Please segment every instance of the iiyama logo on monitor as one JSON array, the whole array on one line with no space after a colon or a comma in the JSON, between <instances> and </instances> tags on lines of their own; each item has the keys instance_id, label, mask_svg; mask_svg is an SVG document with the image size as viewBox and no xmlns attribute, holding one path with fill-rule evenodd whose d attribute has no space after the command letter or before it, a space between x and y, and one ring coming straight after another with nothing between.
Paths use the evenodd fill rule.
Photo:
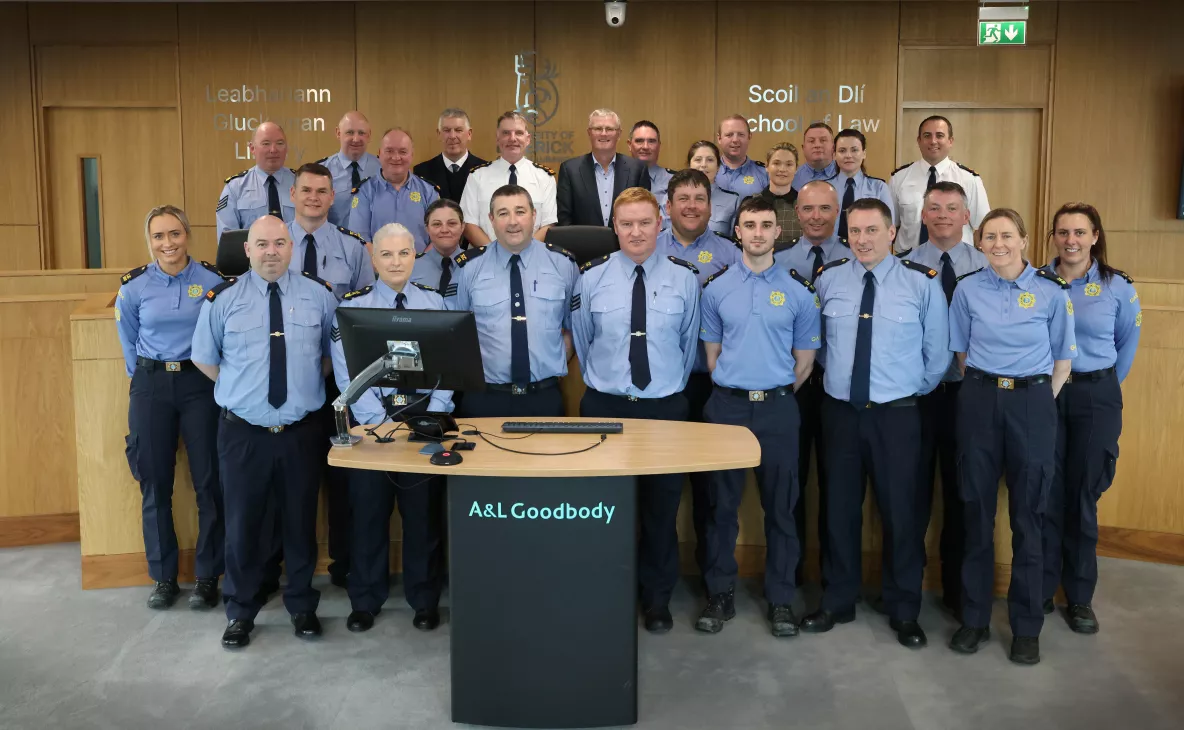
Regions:
<instances>
[{"instance_id":1,"label":"iiyama logo on monitor","mask_svg":"<svg viewBox=\"0 0 1184 730\"><path fill-rule=\"evenodd\" d=\"M393 322L409 323L412 322L412 318L404 316L392 315L391 320Z\"/></svg>"}]
</instances>

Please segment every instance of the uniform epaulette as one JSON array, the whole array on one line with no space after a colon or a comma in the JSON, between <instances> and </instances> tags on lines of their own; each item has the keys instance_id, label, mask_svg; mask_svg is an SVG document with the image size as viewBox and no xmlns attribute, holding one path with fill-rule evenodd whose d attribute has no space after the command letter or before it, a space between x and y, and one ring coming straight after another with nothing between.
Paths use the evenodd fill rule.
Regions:
<instances>
[{"instance_id":1,"label":"uniform epaulette","mask_svg":"<svg viewBox=\"0 0 1184 730\"><path fill-rule=\"evenodd\" d=\"M914 163L907 163L892 171L890 177L895 175L900 172L905 170L910 167Z\"/></svg>"},{"instance_id":2,"label":"uniform epaulette","mask_svg":"<svg viewBox=\"0 0 1184 730\"><path fill-rule=\"evenodd\" d=\"M222 275L215 265L209 263L203 260L199 260L199 264L204 268L209 271L221 277Z\"/></svg>"},{"instance_id":3,"label":"uniform epaulette","mask_svg":"<svg viewBox=\"0 0 1184 730\"><path fill-rule=\"evenodd\" d=\"M897 258L903 259L909 254L910 254L913 249L910 248L895 254Z\"/></svg>"},{"instance_id":4,"label":"uniform epaulette","mask_svg":"<svg viewBox=\"0 0 1184 730\"><path fill-rule=\"evenodd\" d=\"M915 262L908 260L902 260L901 263L906 267L910 269L924 274L931 279L937 276L937 271L931 267Z\"/></svg>"},{"instance_id":5,"label":"uniform epaulette","mask_svg":"<svg viewBox=\"0 0 1184 730\"><path fill-rule=\"evenodd\" d=\"M485 253L486 247L473 247L471 246L455 258L454 262L458 267L462 267L471 260L480 256Z\"/></svg>"},{"instance_id":6,"label":"uniform epaulette","mask_svg":"<svg viewBox=\"0 0 1184 730\"><path fill-rule=\"evenodd\" d=\"M1123 279L1129 284L1133 284L1134 282L1132 277L1125 272L1117 269L1113 269L1114 273Z\"/></svg>"},{"instance_id":7,"label":"uniform epaulette","mask_svg":"<svg viewBox=\"0 0 1184 730\"><path fill-rule=\"evenodd\" d=\"M343 300L350 300L362 296L371 292L373 288L372 284L360 289L349 292L344 295Z\"/></svg>"},{"instance_id":8,"label":"uniform epaulette","mask_svg":"<svg viewBox=\"0 0 1184 730\"><path fill-rule=\"evenodd\" d=\"M809 291L813 293L817 290L814 285L807 279L801 276L795 269L791 269L789 273L793 279L804 286Z\"/></svg>"},{"instance_id":9,"label":"uniform epaulette","mask_svg":"<svg viewBox=\"0 0 1184 730\"><path fill-rule=\"evenodd\" d=\"M1070 284L1064 279L1055 273L1050 272L1043 269L1036 269L1036 275L1042 278L1057 284L1061 289L1070 289Z\"/></svg>"},{"instance_id":10,"label":"uniform epaulette","mask_svg":"<svg viewBox=\"0 0 1184 730\"><path fill-rule=\"evenodd\" d=\"M325 286L327 290L331 292L333 291L333 287L331 283L313 274L306 272L301 272L307 279L313 280Z\"/></svg>"},{"instance_id":11,"label":"uniform epaulette","mask_svg":"<svg viewBox=\"0 0 1184 730\"><path fill-rule=\"evenodd\" d=\"M964 279L968 277L983 271L983 267L975 270L962 275L956 277L956 282L959 282Z\"/></svg>"},{"instance_id":12,"label":"uniform epaulette","mask_svg":"<svg viewBox=\"0 0 1184 730\"><path fill-rule=\"evenodd\" d=\"M493 163L490 161L488 161L470 168L469 173L471 173L489 166Z\"/></svg>"},{"instance_id":13,"label":"uniform epaulette","mask_svg":"<svg viewBox=\"0 0 1184 730\"><path fill-rule=\"evenodd\" d=\"M543 170L554 177L558 174L554 170L531 159L531 163L535 166Z\"/></svg>"},{"instance_id":14,"label":"uniform epaulette","mask_svg":"<svg viewBox=\"0 0 1184 730\"><path fill-rule=\"evenodd\" d=\"M673 169L669 168L664 168L667 172L671 174L675 174L677 171Z\"/></svg>"},{"instance_id":15,"label":"uniform epaulette","mask_svg":"<svg viewBox=\"0 0 1184 730\"><path fill-rule=\"evenodd\" d=\"M839 266L848 263L849 258L840 258L825 264L818 269L815 279L823 272L831 268Z\"/></svg>"},{"instance_id":16,"label":"uniform epaulette","mask_svg":"<svg viewBox=\"0 0 1184 730\"><path fill-rule=\"evenodd\" d=\"M732 241L737 249L738 250L743 251L743 247L742 247L741 243L733 238L727 238L726 240Z\"/></svg>"},{"instance_id":17,"label":"uniform epaulette","mask_svg":"<svg viewBox=\"0 0 1184 730\"><path fill-rule=\"evenodd\" d=\"M121 278L121 284L125 284L147 271L148 265L143 265L124 274Z\"/></svg>"},{"instance_id":18,"label":"uniform epaulette","mask_svg":"<svg viewBox=\"0 0 1184 730\"><path fill-rule=\"evenodd\" d=\"M666 257L673 263L683 266L688 269L694 274L698 275L698 269L691 263L682 259L672 256Z\"/></svg>"},{"instance_id":19,"label":"uniform epaulette","mask_svg":"<svg viewBox=\"0 0 1184 730\"><path fill-rule=\"evenodd\" d=\"M610 259L610 255L604 255L604 256L590 260L582 265L580 268L580 273L582 274L599 265L605 263Z\"/></svg>"},{"instance_id":20,"label":"uniform epaulette","mask_svg":"<svg viewBox=\"0 0 1184 730\"><path fill-rule=\"evenodd\" d=\"M415 256L416 260L426 255L427 251L426 248L424 251L418 252Z\"/></svg>"},{"instance_id":21,"label":"uniform epaulette","mask_svg":"<svg viewBox=\"0 0 1184 730\"><path fill-rule=\"evenodd\" d=\"M247 168L249 169L244 170L225 179L225 183L228 183L235 179L242 177L249 173L252 168Z\"/></svg>"},{"instance_id":22,"label":"uniform epaulette","mask_svg":"<svg viewBox=\"0 0 1184 730\"><path fill-rule=\"evenodd\" d=\"M762 162L758 160L752 160L756 165L763 168L766 167L766 163Z\"/></svg>"},{"instance_id":23,"label":"uniform epaulette","mask_svg":"<svg viewBox=\"0 0 1184 730\"><path fill-rule=\"evenodd\" d=\"M359 192L361 187L365 185L365 184L371 177L367 177L362 180L359 185L351 189L351 195L355 195Z\"/></svg>"},{"instance_id":24,"label":"uniform epaulette","mask_svg":"<svg viewBox=\"0 0 1184 730\"><path fill-rule=\"evenodd\" d=\"M331 156L331 155L319 159L313 162L315 163L312 164L324 164Z\"/></svg>"},{"instance_id":25,"label":"uniform epaulette","mask_svg":"<svg viewBox=\"0 0 1184 730\"><path fill-rule=\"evenodd\" d=\"M720 187L716 186L718 191L734 195L739 196L739 194L733 191Z\"/></svg>"},{"instance_id":26,"label":"uniform epaulette","mask_svg":"<svg viewBox=\"0 0 1184 730\"><path fill-rule=\"evenodd\" d=\"M883 179L876 177L868 175L864 175L867 179L880 181L880 182L884 183L888 182Z\"/></svg>"},{"instance_id":27,"label":"uniform epaulette","mask_svg":"<svg viewBox=\"0 0 1184 730\"><path fill-rule=\"evenodd\" d=\"M720 269L716 272L705 279L702 286L705 288L713 281L718 278L723 274L729 269L729 265L725 265Z\"/></svg>"},{"instance_id":28,"label":"uniform epaulette","mask_svg":"<svg viewBox=\"0 0 1184 730\"><path fill-rule=\"evenodd\" d=\"M343 234L354 238L360 241L364 245L370 243L358 233L346 228L342 226L337 226L337 230Z\"/></svg>"},{"instance_id":29,"label":"uniform epaulette","mask_svg":"<svg viewBox=\"0 0 1184 730\"><path fill-rule=\"evenodd\" d=\"M550 243L546 243L545 246L549 250L562 255L566 257L575 263L579 263L575 255L560 246Z\"/></svg>"},{"instance_id":30,"label":"uniform epaulette","mask_svg":"<svg viewBox=\"0 0 1184 730\"><path fill-rule=\"evenodd\" d=\"M429 285L417 281L411 283L413 284L422 290L429 292L436 293L440 293L438 289Z\"/></svg>"},{"instance_id":31,"label":"uniform epaulette","mask_svg":"<svg viewBox=\"0 0 1184 730\"><path fill-rule=\"evenodd\" d=\"M970 168L960 163L955 163L958 167L968 172L974 176L979 176L977 172Z\"/></svg>"},{"instance_id":32,"label":"uniform epaulette","mask_svg":"<svg viewBox=\"0 0 1184 730\"><path fill-rule=\"evenodd\" d=\"M208 290L206 294L207 301L214 301L217 295L234 284L238 281L238 277L228 277L223 282Z\"/></svg>"}]
</instances>

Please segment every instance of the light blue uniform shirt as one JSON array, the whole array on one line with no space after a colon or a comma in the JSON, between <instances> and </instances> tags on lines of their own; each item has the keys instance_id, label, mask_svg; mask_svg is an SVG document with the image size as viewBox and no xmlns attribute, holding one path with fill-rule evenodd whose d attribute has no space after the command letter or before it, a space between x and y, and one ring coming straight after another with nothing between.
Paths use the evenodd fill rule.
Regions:
<instances>
[{"instance_id":1,"label":"light blue uniform shirt","mask_svg":"<svg viewBox=\"0 0 1184 730\"><path fill-rule=\"evenodd\" d=\"M940 382L950 363L949 340L949 315L939 279L910 268L891 254L872 269L876 284L873 311L869 393L872 403L883 403L932 391ZM825 269L815 282L820 297L827 361L823 389L833 398L849 401L866 268L854 259Z\"/></svg>"},{"instance_id":2,"label":"light blue uniform shirt","mask_svg":"<svg viewBox=\"0 0 1184 730\"><path fill-rule=\"evenodd\" d=\"M434 288L438 288L442 271L443 256L434 246L430 246L416 255L416 259L410 281L423 283ZM450 282L457 282L459 277L459 270L454 260L464 252L458 245L453 251L449 258L453 261L452 273Z\"/></svg>"},{"instance_id":3,"label":"light blue uniform shirt","mask_svg":"<svg viewBox=\"0 0 1184 730\"><path fill-rule=\"evenodd\" d=\"M332 172L332 182L335 198L329 214L329 221L335 225L347 227L352 201L353 176L351 167L352 161L344 153L340 152L318 161ZM365 153L356 161L361 181L380 175L381 163L377 157L369 153Z\"/></svg>"},{"instance_id":4,"label":"light blue uniform shirt","mask_svg":"<svg viewBox=\"0 0 1184 730\"><path fill-rule=\"evenodd\" d=\"M647 167L651 182L650 191L658 201L661 220L661 230L665 230L669 225L669 216L667 210L668 190L669 183L674 171L657 164L649 164Z\"/></svg>"},{"instance_id":5,"label":"light blue uniform shirt","mask_svg":"<svg viewBox=\"0 0 1184 730\"><path fill-rule=\"evenodd\" d=\"M708 228L724 238L734 239L738 207L742 199L740 195L728 189L723 189L713 182L710 195L712 210Z\"/></svg>"},{"instance_id":6,"label":"light blue uniform shirt","mask_svg":"<svg viewBox=\"0 0 1184 730\"><path fill-rule=\"evenodd\" d=\"M890 188L887 182L879 178L869 176L860 171L856 171L855 175L849 177L846 173L839 171L834 177L828 180L837 192L841 209L846 191L847 179L854 180L854 200L869 198L878 199L888 207L893 221L897 220L895 205ZM836 230L838 230L838 221L836 221Z\"/></svg>"},{"instance_id":7,"label":"light blue uniform shirt","mask_svg":"<svg viewBox=\"0 0 1184 730\"><path fill-rule=\"evenodd\" d=\"M436 186L409 172L408 179L399 190L379 174L365 181L352 197L348 228L372 242L375 232L387 223L397 222L405 226L415 237L416 251L422 251L428 246L428 237L425 224L426 209L440 197Z\"/></svg>"},{"instance_id":8,"label":"light blue uniform shirt","mask_svg":"<svg viewBox=\"0 0 1184 730\"><path fill-rule=\"evenodd\" d=\"M220 366L214 392L216 403L256 426L270 427L294 423L324 405L325 393L322 360L330 357L330 335L337 301L324 284L288 270L278 279L286 344L287 400L278 410L268 403L270 356L270 297L266 281L251 270L202 306L192 341L192 360L197 363Z\"/></svg>"},{"instance_id":9,"label":"light blue uniform shirt","mask_svg":"<svg viewBox=\"0 0 1184 730\"><path fill-rule=\"evenodd\" d=\"M1072 307L1068 292L1057 283L1041 277L1029 263L1015 281L1004 280L989 266L959 281L950 308L950 351L967 353L966 365L991 374L1018 377L1051 374L1054 360L1069 360L1077 356Z\"/></svg>"},{"instance_id":10,"label":"light blue uniform shirt","mask_svg":"<svg viewBox=\"0 0 1184 730\"><path fill-rule=\"evenodd\" d=\"M740 167L732 169L721 159L715 182L721 188L737 193L740 199L760 193L768 186L768 175L765 165L748 157Z\"/></svg>"},{"instance_id":11,"label":"light blue uniform shirt","mask_svg":"<svg viewBox=\"0 0 1184 730\"><path fill-rule=\"evenodd\" d=\"M225 230L247 229L260 217L269 214L267 174L256 166L227 179L216 206L216 234L219 239ZM289 222L295 219L295 208L291 196L291 190L295 183L295 176L292 170L282 167L271 175L274 177L283 220Z\"/></svg>"},{"instance_id":12,"label":"light blue uniform shirt","mask_svg":"<svg viewBox=\"0 0 1184 730\"><path fill-rule=\"evenodd\" d=\"M694 273L685 266L674 262L656 250L643 263L647 301L645 337L652 382L642 391L633 385L629 358L633 290L636 264L621 251L614 252L601 263L585 268L579 278L573 303L573 335L585 385L603 393L648 398L665 397L684 389L698 351L700 286Z\"/></svg>"},{"instance_id":13,"label":"light blue uniform shirt","mask_svg":"<svg viewBox=\"0 0 1184 730\"><path fill-rule=\"evenodd\" d=\"M606 170L595 158L593 171L596 184L598 197L604 225L608 226L612 217L613 191L615 180L615 163L616 155Z\"/></svg>"},{"instance_id":14,"label":"light blue uniform shirt","mask_svg":"<svg viewBox=\"0 0 1184 730\"><path fill-rule=\"evenodd\" d=\"M961 242L952 248L949 253L955 277L960 277L987 266L986 256L967 242ZM897 254L900 259L912 261L930 267L938 272L937 280L941 282L942 267L941 256L943 252L931 240L913 249ZM958 382L964 378L955 358L941 382Z\"/></svg>"},{"instance_id":15,"label":"light blue uniform shirt","mask_svg":"<svg viewBox=\"0 0 1184 730\"><path fill-rule=\"evenodd\" d=\"M477 327L486 383L507 384L511 382L511 317L524 313L527 318L527 334L532 382L565 375L567 371L566 346L562 330L571 330L571 300L579 274L576 263L566 252L533 239L520 255L519 267L525 302L518 309L511 296L510 252L495 241L483 248L469 249L458 261L461 265L453 276L455 290L450 286L444 303L448 309L474 312Z\"/></svg>"},{"instance_id":16,"label":"light blue uniform shirt","mask_svg":"<svg viewBox=\"0 0 1184 730\"><path fill-rule=\"evenodd\" d=\"M657 253L676 257L694 265L698 271L697 278L700 286L711 276L722 269L739 261L741 257L741 253L734 243L708 230L701 235L689 246L684 246L676 239L672 230L659 232L657 243ZM698 351L692 372L701 373L708 373L705 351L701 342L697 345Z\"/></svg>"},{"instance_id":17,"label":"light blue uniform shirt","mask_svg":"<svg viewBox=\"0 0 1184 730\"><path fill-rule=\"evenodd\" d=\"M821 170L817 170L807 164L800 165L796 170L791 186L793 190L800 190L802 186L810 182L818 180L830 181L839 173L837 163L833 161Z\"/></svg>"},{"instance_id":18,"label":"light blue uniform shirt","mask_svg":"<svg viewBox=\"0 0 1184 730\"><path fill-rule=\"evenodd\" d=\"M808 280L812 279L817 272L812 271L814 258L811 249L814 245L808 238L800 237L790 247L775 253L774 258L775 264L788 271L795 270ZM823 265L842 258L848 258L852 256L851 251L836 234L833 234L821 244L823 261Z\"/></svg>"},{"instance_id":19,"label":"light blue uniform shirt","mask_svg":"<svg viewBox=\"0 0 1184 730\"><path fill-rule=\"evenodd\" d=\"M381 398L395 391L388 388L373 387L367 390L350 408L356 421L361 424L377 424L385 419L386 411ZM379 279L366 293L354 296L341 302L340 308L384 308L395 309L397 293ZM403 289L405 308L419 310L444 310L443 299L438 293L424 290L410 282ZM350 383L350 379L342 343L339 336L334 336L331 343L331 352L334 378L339 391L344 392ZM432 392L426 410L434 412L449 412L453 410L452 391L423 389L415 391L422 394ZM338 324L334 316L333 329L337 330Z\"/></svg>"},{"instance_id":20,"label":"light blue uniform shirt","mask_svg":"<svg viewBox=\"0 0 1184 730\"><path fill-rule=\"evenodd\" d=\"M333 224L327 222L312 233L316 248L317 270L316 275L332 284L334 296L340 301L346 293L362 288L374 282L375 278L372 264L364 241L341 230ZM300 272L303 267L306 246L305 237L308 233L301 225L294 221L288 225L293 251L290 267L291 271Z\"/></svg>"},{"instance_id":21,"label":"light blue uniform shirt","mask_svg":"<svg viewBox=\"0 0 1184 730\"><path fill-rule=\"evenodd\" d=\"M223 279L211 266L190 258L188 264L175 276L167 275L156 262L124 274L114 307L118 333L128 376L134 374L137 356L160 361L178 361L190 359L193 332L207 291L222 283Z\"/></svg>"},{"instance_id":22,"label":"light blue uniform shirt","mask_svg":"<svg viewBox=\"0 0 1184 730\"><path fill-rule=\"evenodd\" d=\"M705 342L721 343L721 352L711 379L718 385L746 390L766 390L793 384L795 360L790 350L817 350L820 346L820 314L813 287L793 278L784 268L774 265L757 275L741 260L704 287L701 302L700 338Z\"/></svg>"},{"instance_id":23,"label":"light blue uniform shirt","mask_svg":"<svg viewBox=\"0 0 1184 730\"><path fill-rule=\"evenodd\" d=\"M1074 308L1073 316L1078 356L1073 364L1073 372L1090 372L1115 366L1120 383L1131 369L1141 332L1141 307L1133 284L1121 273L1115 273L1107 283L1099 276L1098 265L1094 260L1085 277L1070 282L1069 296ZM1043 269L1056 275L1055 260Z\"/></svg>"}]
</instances>

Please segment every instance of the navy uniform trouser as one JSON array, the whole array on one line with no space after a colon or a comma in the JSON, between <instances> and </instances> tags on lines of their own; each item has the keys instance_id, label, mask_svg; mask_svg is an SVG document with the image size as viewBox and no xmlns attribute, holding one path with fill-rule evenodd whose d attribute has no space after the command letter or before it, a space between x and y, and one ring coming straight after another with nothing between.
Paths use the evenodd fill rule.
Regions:
<instances>
[{"instance_id":1,"label":"navy uniform trouser","mask_svg":"<svg viewBox=\"0 0 1184 730\"><path fill-rule=\"evenodd\" d=\"M683 487L684 474L658 474L637 477L638 483L640 526L639 567L640 599L644 611L666 608L679 577L679 554L677 528L677 515ZM681 392L666 397L633 400L603 393L588 387L580 403L580 416L611 419L622 418L686 421L688 413L687 399Z\"/></svg>"},{"instance_id":2,"label":"navy uniform trouser","mask_svg":"<svg viewBox=\"0 0 1184 730\"><path fill-rule=\"evenodd\" d=\"M328 465L327 458L331 444L326 437L320 449L326 494L327 530L328 553L331 561L328 569L331 574L343 578L351 571L351 525L352 517L348 469ZM332 403L340 394L332 375L326 379L326 402L319 413L324 422L323 426L325 434L336 433L336 419Z\"/></svg>"},{"instance_id":3,"label":"navy uniform trouser","mask_svg":"<svg viewBox=\"0 0 1184 730\"><path fill-rule=\"evenodd\" d=\"M1059 584L1063 586L1070 604L1090 604L1097 584L1097 547L1098 535L1097 502L1113 482L1118 454L1118 441L1121 430L1122 396L1117 375L1112 371L1098 381L1079 380L1065 384L1058 398L1058 418L1054 479L1043 524L1044 573L1043 592L1044 599L1052 599Z\"/></svg>"},{"instance_id":4,"label":"navy uniform trouser","mask_svg":"<svg viewBox=\"0 0 1184 730\"><path fill-rule=\"evenodd\" d=\"M696 539L695 552L696 563L702 575L706 573L706 524L710 510L710 505L708 493L710 482L710 472L692 472L688 476L691 485L692 507L692 523ZM688 420L692 422L705 422L704 409L713 391L713 384L709 373L692 372L683 393L688 403Z\"/></svg>"},{"instance_id":5,"label":"navy uniform trouser","mask_svg":"<svg viewBox=\"0 0 1184 730\"><path fill-rule=\"evenodd\" d=\"M973 628L988 627L992 608L995 562L994 535L999 477L1004 475L1009 492L1009 510L1013 551L1011 584L1007 595L1010 623L1014 636L1037 637L1043 625L1042 554L1042 517L1053 479L1057 415L1050 382L1008 390L969 372L959 392L957 407L958 476L964 507L966 542L963 567L963 625Z\"/></svg>"},{"instance_id":6,"label":"navy uniform trouser","mask_svg":"<svg viewBox=\"0 0 1184 730\"><path fill-rule=\"evenodd\" d=\"M866 474L870 476L883 526L883 602L890 618L905 621L916 620L919 615L924 564L924 528L917 516L917 493L921 420L917 405L876 405L858 410L848 402L823 395L822 420L828 490L827 529L828 547L822 563L826 584L821 607L836 612L852 608L861 593L862 521Z\"/></svg>"},{"instance_id":7,"label":"navy uniform trouser","mask_svg":"<svg viewBox=\"0 0 1184 730\"><path fill-rule=\"evenodd\" d=\"M178 436L185 442L198 510L198 537L196 547L195 575L200 579L218 578L224 571L224 536L222 488L218 478L217 439L219 412L213 396L213 381L193 367L172 373L161 367L137 366L131 379L129 405L129 434L126 439L126 453L132 474L141 486L143 535L150 577L155 581L177 580L178 574L178 547L173 518L172 505Z\"/></svg>"},{"instance_id":8,"label":"navy uniform trouser","mask_svg":"<svg viewBox=\"0 0 1184 730\"><path fill-rule=\"evenodd\" d=\"M941 577L944 603L951 608L960 609L961 604L962 580L961 573L965 540L963 503L958 492L956 442L956 404L961 381L941 382L935 390L917 399L921 415L921 456L919 476L918 511L922 530L927 528L932 514L934 482L940 466L940 478L942 489L942 528L940 540Z\"/></svg>"},{"instance_id":9,"label":"navy uniform trouser","mask_svg":"<svg viewBox=\"0 0 1184 730\"><path fill-rule=\"evenodd\" d=\"M385 472L357 469L349 475L350 499L354 514L351 569L348 590L353 609L377 614L389 597L390 577L390 521L393 509L397 502L402 524L402 561L405 598L414 610L432 609L438 605L441 590L443 550L441 530L444 499L444 477L413 474L399 475Z\"/></svg>"},{"instance_id":10,"label":"navy uniform trouser","mask_svg":"<svg viewBox=\"0 0 1184 730\"><path fill-rule=\"evenodd\" d=\"M823 385L824 368L816 363L810 376L795 393L800 419L798 433L798 461L797 476L799 488L799 497L794 509L796 528L800 543L803 547L799 554L796 575L798 585L803 581L804 548L807 538L807 507L805 498L808 478L810 473L812 452L817 454L818 541L820 550L820 559L824 559L828 543L826 537L827 491L827 473L824 455L821 418L821 405L824 394ZM826 584L824 575L823 580L824 589Z\"/></svg>"},{"instance_id":11,"label":"navy uniform trouser","mask_svg":"<svg viewBox=\"0 0 1184 730\"><path fill-rule=\"evenodd\" d=\"M718 389L713 392L705 408L706 421L712 423L747 427L756 437L761 449L761 462L754 470L763 510L766 551L764 586L766 599L773 604L789 604L793 598L796 584L795 572L800 550L793 509L798 500L797 453L798 408L790 385L781 393L759 402ZM725 592L734 586L738 571L734 553L739 530L738 516L747 470L711 471L708 490L709 506L706 524L706 567L704 577L709 594Z\"/></svg>"},{"instance_id":12,"label":"navy uniform trouser","mask_svg":"<svg viewBox=\"0 0 1184 730\"><path fill-rule=\"evenodd\" d=\"M220 419L218 441L220 470L225 496L226 534L226 577L223 588L228 620L254 619L262 605L256 599L264 578L265 566L274 552L276 529L280 530L288 581L284 593L284 606L292 614L316 611L320 593L310 586L318 555L316 531L318 498L324 435L320 420L314 412L278 433L244 423Z\"/></svg>"},{"instance_id":13,"label":"navy uniform trouser","mask_svg":"<svg viewBox=\"0 0 1184 730\"><path fill-rule=\"evenodd\" d=\"M518 395L498 390L472 391L466 392L463 402L463 409L458 411L461 417L554 417L559 418L565 415L564 405L561 391L556 385L532 392Z\"/></svg>"}]
</instances>

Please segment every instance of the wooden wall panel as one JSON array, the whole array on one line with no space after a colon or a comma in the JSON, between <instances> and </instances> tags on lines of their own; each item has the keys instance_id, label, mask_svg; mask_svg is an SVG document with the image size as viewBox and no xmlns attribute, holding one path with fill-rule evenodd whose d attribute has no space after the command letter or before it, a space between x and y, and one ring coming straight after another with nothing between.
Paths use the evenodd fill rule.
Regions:
<instances>
[{"instance_id":1,"label":"wooden wall panel","mask_svg":"<svg viewBox=\"0 0 1184 730\"><path fill-rule=\"evenodd\" d=\"M26 5L15 3L0 3L0 100L0 158L6 162L0 169L0 224L38 225L38 210L36 145ZM7 244L15 240L6 236L0 242L0 260L12 255Z\"/></svg>"},{"instance_id":2,"label":"wooden wall panel","mask_svg":"<svg viewBox=\"0 0 1184 730\"><path fill-rule=\"evenodd\" d=\"M977 45L977 11L979 3L972 0L931 0L926 2L906 1L900 3L900 44ZM1058 3L1047 0L1029 3L1030 13L1027 31L1029 44L1051 44L1056 36L1058 13Z\"/></svg>"},{"instance_id":3,"label":"wooden wall panel","mask_svg":"<svg viewBox=\"0 0 1184 730\"><path fill-rule=\"evenodd\" d=\"M172 45L131 46L117 48L97 46L57 46L38 47L36 51L41 106L86 106L111 107L132 106L177 107L176 50Z\"/></svg>"},{"instance_id":4,"label":"wooden wall panel","mask_svg":"<svg viewBox=\"0 0 1184 730\"><path fill-rule=\"evenodd\" d=\"M0 225L0 271L39 269L41 264L39 227L35 225Z\"/></svg>"},{"instance_id":5,"label":"wooden wall panel","mask_svg":"<svg viewBox=\"0 0 1184 730\"><path fill-rule=\"evenodd\" d=\"M912 102L961 102L985 104L1044 106L1048 103L1051 50L1047 47L1028 47L1024 48L983 48L905 49L901 52L902 74L902 98L906 105Z\"/></svg>"},{"instance_id":6,"label":"wooden wall panel","mask_svg":"<svg viewBox=\"0 0 1184 730\"><path fill-rule=\"evenodd\" d=\"M713 139L718 119L732 113L742 113L751 120L763 114L766 118L795 119L791 132L756 131L749 156L762 161L767 148L780 141L792 141L800 150L803 130L810 122L825 119L835 128L853 126L852 119L872 120L876 131L864 130L868 140L867 169L871 175L886 178L895 166L896 106L899 6L891 2L844 2L841 13L859 22L837 23L835 3L771 2L719 5L717 49L716 113L708 133ZM752 103L749 88L756 83L764 89L783 89L793 83L798 91L797 103ZM863 87L863 102L839 103L839 85ZM785 39L776 44L768 39ZM820 93L811 99L812 90Z\"/></svg>"},{"instance_id":7,"label":"wooden wall panel","mask_svg":"<svg viewBox=\"0 0 1184 730\"><path fill-rule=\"evenodd\" d=\"M0 297L25 296L33 295L114 292L119 288L119 278L126 270L77 269L75 270L32 270L5 272L0 272Z\"/></svg>"},{"instance_id":8,"label":"wooden wall panel","mask_svg":"<svg viewBox=\"0 0 1184 730\"><path fill-rule=\"evenodd\" d=\"M340 116L355 106L355 48L353 6L345 3L301 3L288 12L274 3L233 5L233 18L267 18L265 23L244 25L227 21L230 5L186 3L179 8L179 46L186 211L194 225L214 225L214 207L225 178L254 165L246 149L254 128L234 132L236 123L256 125L260 121L274 120L286 129L289 148L286 165L294 168L338 150L333 131ZM244 88L266 92L267 102L218 102L218 90L241 93ZM402 42L402 31L398 39L388 41L393 48ZM404 74L406 69L391 69L390 73Z\"/></svg>"},{"instance_id":9,"label":"wooden wall panel","mask_svg":"<svg viewBox=\"0 0 1184 730\"><path fill-rule=\"evenodd\" d=\"M68 45L113 45L155 43L175 43L177 39L177 18L176 5L169 3L86 3L29 3L29 25L31 41L36 46L61 44Z\"/></svg>"},{"instance_id":10,"label":"wooden wall panel","mask_svg":"<svg viewBox=\"0 0 1184 730\"><path fill-rule=\"evenodd\" d=\"M374 131L371 152L377 154L382 131L395 125L409 130L415 142L416 161L427 159L440 152L435 129L439 112L446 107L460 107L469 114L473 129L472 152L485 159L496 158L495 123L499 114L516 107L515 55L534 47L533 3L527 2L407 2L403 3L357 3L357 107L367 115ZM450 46L445 56L441 51L439 37L445 27L448 33L464 41ZM397 43L391 40L392 27L401 27ZM338 146L325 147L324 155L337 151ZM446 62L423 64L424 59L440 59ZM555 83L563 84L564 75Z\"/></svg>"},{"instance_id":11,"label":"wooden wall panel","mask_svg":"<svg viewBox=\"0 0 1184 730\"><path fill-rule=\"evenodd\" d=\"M726 45L722 31L716 39L716 7L713 3L648 2L630 6L627 23L621 28L610 28L605 22L601 3L537 3L535 10L538 59L553 62L559 77L555 81L560 101L553 118L536 130L536 139L554 134L560 144L569 133L572 147L535 155L544 162L555 165L569 157L585 154L590 150L587 134L588 113L604 106L619 113L623 129L620 151L628 153L624 142L633 123L642 118L655 122L661 128L663 147L660 157L662 164L676 169L685 167L686 152L693 141L714 137L719 110L712 104L716 82L716 46L737 49L746 44ZM726 62L740 64L744 61L729 52ZM727 14L744 13L745 8L737 7ZM772 15L780 11L764 4ZM658 42L658 38L669 39L676 42Z\"/></svg>"}]
</instances>

